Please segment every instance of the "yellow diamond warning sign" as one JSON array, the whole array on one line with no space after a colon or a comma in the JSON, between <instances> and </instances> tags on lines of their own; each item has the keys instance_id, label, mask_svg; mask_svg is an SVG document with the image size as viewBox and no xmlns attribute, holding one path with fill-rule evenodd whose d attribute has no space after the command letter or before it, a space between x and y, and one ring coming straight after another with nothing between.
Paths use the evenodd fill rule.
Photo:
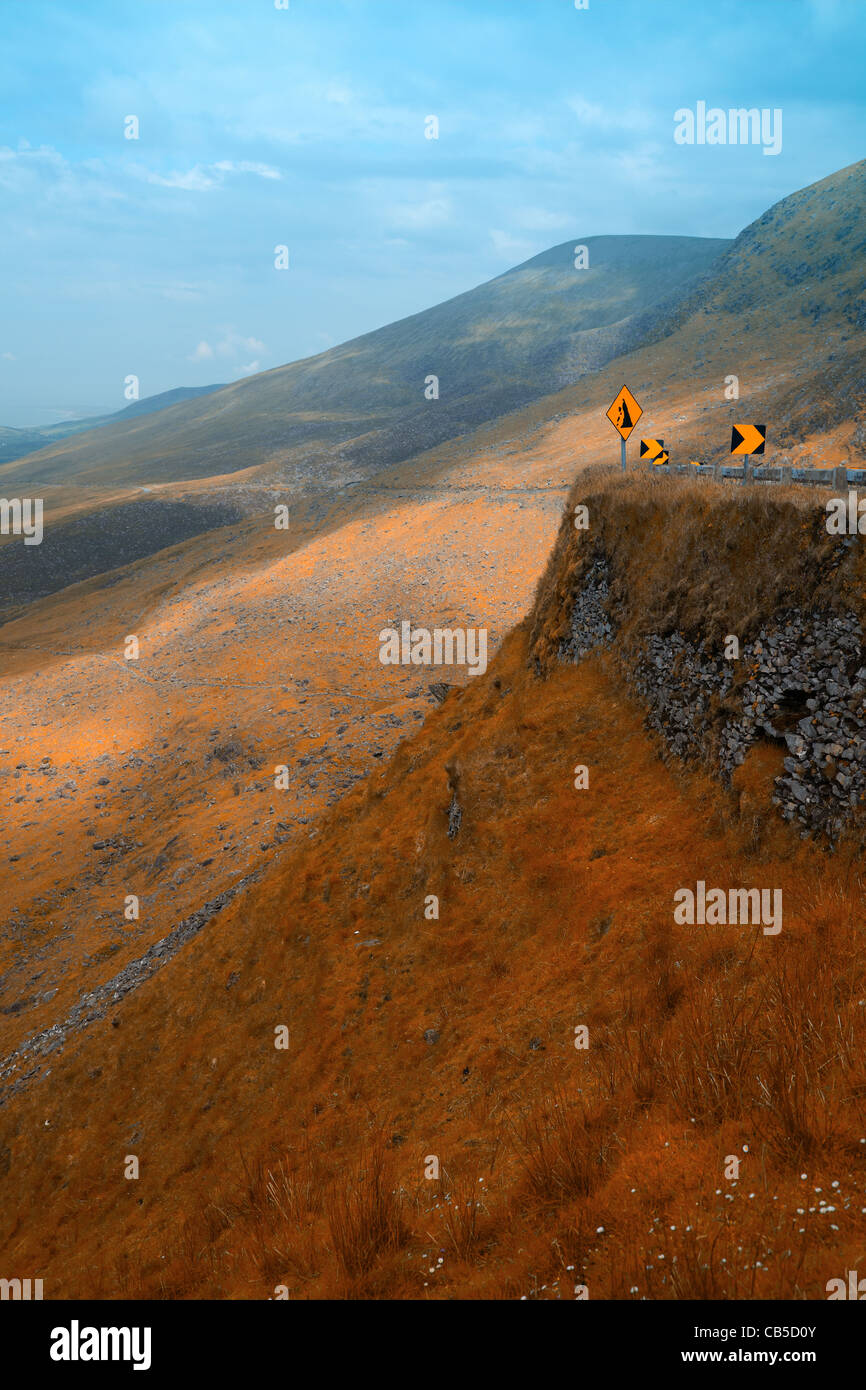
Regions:
<instances>
[{"instance_id":1,"label":"yellow diamond warning sign","mask_svg":"<svg viewBox=\"0 0 866 1390\"><path fill-rule=\"evenodd\" d=\"M643 412L641 407L637 402L628 387L624 385L606 413L609 419L624 440L628 438Z\"/></svg>"}]
</instances>

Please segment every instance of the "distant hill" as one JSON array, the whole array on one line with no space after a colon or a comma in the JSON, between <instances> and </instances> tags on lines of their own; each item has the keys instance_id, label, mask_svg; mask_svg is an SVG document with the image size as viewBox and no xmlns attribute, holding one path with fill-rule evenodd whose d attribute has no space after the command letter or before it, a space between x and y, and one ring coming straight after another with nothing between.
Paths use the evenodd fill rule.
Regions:
<instances>
[{"instance_id":1,"label":"distant hill","mask_svg":"<svg viewBox=\"0 0 866 1390\"><path fill-rule=\"evenodd\" d=\"M59 422L53 425L36 428L26 428L0 427L0 461L12 461L48 446L61 439L99 427L138 416L160 411L181 401L209 394L223 388L223 383L199 387L187 387L175 388L134 402L123 409L107 415Z\"/></svg>"},{"instance_id":2,"label":"distant hill","mask_svg":"<svg viewBox=\"0 0 866 1390\"><path fill-rule=\"evenodd\" d=\"M645 338L651 323L697 284L730 242L696 237L606 236L568 241L460 296L318 355L221 388L152 398L168 407L144 413L142 401L95 430L81 430L28 457L26 469L0 468L0 480L118 484L193 479L283 460L300 445L331 452L352 441L342 454L352 467L368 472L410 456L570 383ZM425 399L425 381L433 374L439 379L439 399ZM575 269L575 247L587 247L589 267Z\"/></svg>"}]
</instances>

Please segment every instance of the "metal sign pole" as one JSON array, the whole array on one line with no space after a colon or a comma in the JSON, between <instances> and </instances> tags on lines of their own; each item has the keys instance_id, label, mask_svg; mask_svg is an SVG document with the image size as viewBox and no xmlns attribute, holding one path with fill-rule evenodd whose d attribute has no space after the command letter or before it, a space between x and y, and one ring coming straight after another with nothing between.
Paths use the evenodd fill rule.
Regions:
<instances>
[{"instance_id":1,"label":"metal sign pole","mask_svg":"<svg viewBox=\"0 0 866 1390\"><path fill-rule=\"evenodd\" d=\"M621 463L622 471L626 472L627 467L626 462L626 440L621 437Z\"/></svg>"}]
</instances>

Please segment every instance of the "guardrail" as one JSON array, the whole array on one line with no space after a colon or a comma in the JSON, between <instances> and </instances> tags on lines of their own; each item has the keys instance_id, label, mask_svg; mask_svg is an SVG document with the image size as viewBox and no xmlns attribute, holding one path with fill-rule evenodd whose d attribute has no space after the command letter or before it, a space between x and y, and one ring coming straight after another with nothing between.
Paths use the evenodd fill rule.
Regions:
<instances>
[{"instance_id":1,"label":"guardrail","mask_svg":"<svg viewBox=\"0 0 866 1390\"><path fill-rule=\"evenodd\" d=\"M791 483L822 486L831 489L843 488L852 485L866 485L866 469L839 467L823 469L763 466L751 467L747 461L743 466L676 464L654 465L638 465L641 470L652 474L683 475L710 477L718 481L736 480L741 483Z\"/></svg>"}]
</instances>

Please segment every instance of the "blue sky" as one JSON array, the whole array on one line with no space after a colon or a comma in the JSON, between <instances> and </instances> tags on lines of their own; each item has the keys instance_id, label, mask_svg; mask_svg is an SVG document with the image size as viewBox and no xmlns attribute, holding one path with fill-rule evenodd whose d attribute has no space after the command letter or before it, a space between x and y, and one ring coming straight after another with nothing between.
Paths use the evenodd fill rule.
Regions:
<instances>
[{"instance_id":1,"label":"blue sky","mask_svg":"<svg viewBox=\"0 0 866 1390\"><path fill-rule=\"evenodd\" d=\"M857 0L590 0L586 11L564 0L295 0L283 11L270 0L2 0L0 103L0 424L22 426L123 408L125 377L138 375L142 397L176 386L226 381L308 355L448 298L561 241L606 233L733 235L778 198L866 155L866 2ZM752 146L683 146L673 142L674 112L702 100L711 105L782 109L783 149L775 158ZM274 246L289 246L290 270L274 270ZM124 119L138 116L139 140L124 139ZM440 119L439 140L423 136L428 115Z\"/></svg>"}]
</instances>

